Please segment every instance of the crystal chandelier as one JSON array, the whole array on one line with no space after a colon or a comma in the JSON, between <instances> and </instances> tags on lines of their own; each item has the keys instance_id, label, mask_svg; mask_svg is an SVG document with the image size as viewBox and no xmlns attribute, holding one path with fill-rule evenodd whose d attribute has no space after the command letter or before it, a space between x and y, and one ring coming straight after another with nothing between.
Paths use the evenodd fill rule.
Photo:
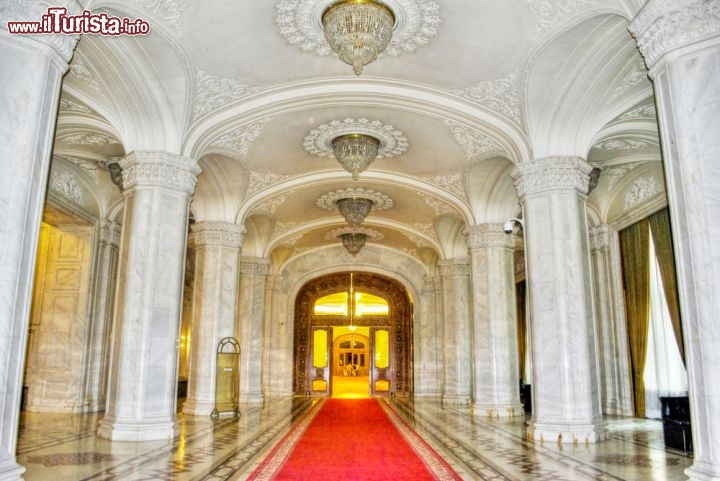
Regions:
<instances>
[{"instance_id":1,"label":"crystal chandelier","mask_svg":"<svg viewBox=\"0 0 720 481\"><path fill-rule=\"evenodd\" d=\"M336 201L337 207L349 225L360 225L368 215L374 204L374 201L368 198L356 197L349 197L347 198L342 198Z\"/></svg>"},{"instance_id":2,"label":"crystal chandelier","mask_svg":"<svg viewBox=\"0 0 720 481\"><path fill-rule=\"evenodd\" d=\"M377 156L380 145L380 141L376 138L369 135L358 133L353 133L339 136L332 140L333 153L344 169L352 173L353 180L357 181L359 177L359 173L367 169Z\"/></svg>"},{"instance_id":3,"label":"crystal chandelier","mask_svg":"<svg viewBox=\"0 0 720 481\"><path fill-rule=\"evenodd\" d=\"M387 46L392 36L395 19L393 12L386 6L374 0L340 0L327 8L322 15L322 21L325 37L332 49L342 61L352 66L356 75L360 75L364 66L374 61L377 57Z\"/></svg>"},{"instance_id":4,"label":"crystal chandelier","mask_svg":"<svg viewBox=\"0 0 720 481\"><path fill-rule=\"evenodd\" d=\"M355 232L351 232L349 233L345 233L340 236L342 240L344 246L350 254L354 256L358 253L365 244L367 239L367 235L363 233Z\"/></svg>"}]
</instances>

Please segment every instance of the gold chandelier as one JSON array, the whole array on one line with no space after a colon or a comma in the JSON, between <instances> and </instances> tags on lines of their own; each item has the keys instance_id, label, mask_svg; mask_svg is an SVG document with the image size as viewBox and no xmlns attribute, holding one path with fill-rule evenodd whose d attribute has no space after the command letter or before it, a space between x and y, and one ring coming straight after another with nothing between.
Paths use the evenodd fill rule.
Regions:
<instances>
[{"instance_id":1,"label":"gold chandelier","mask_svg":"<svg viewBox=\"0 0 720 481\"><path fill-rule=\"evenodd\" d=\"M340 235L343 245L350 254L354 256L360 251L365 244L367 239L367 235L363 233L357 232L351 232L345 233Z\"/></svg>"},{"instance_id":2,"label":"gold chandelier","mask_svg":"<svg viewBox=\"0 0 720 481\"><path fill-rule=\"evenodd\" d=\"M327 8L322 15L322 21L325 37L332 49L342 61L352 66L356 75L360 75L364 66L374 61L386 48L392 36L395 19L393 12L386 6L374 0L340 0Z\"/></svg>"},{"instance_id":3,"label":"gold chandelier","mask_svg":"<svg viewBox=\"0 0 720 481\"><path fill-rule=\"evenodd\" d=\"M367 169L370 164L374 161L378 154L378 150L380 147L380 141L376 138L366 134L356 133L352 133L339 136L332 140L333 153L344 169L352 173L353 180L357 181L359 177L359 173Z\"/></svg>"},{"instance_id":4,"label":"gold chandelier","mask_svg":"<svg viewBox=\"0 0 720 481\"><path fill-rule=\"evenodd\" d=\"M338 209L348 223L353 226L360 225L368 215L374 205L374 201L368 198L360 197L346 197L335 201Z\"/></svg>"}]
</instances>

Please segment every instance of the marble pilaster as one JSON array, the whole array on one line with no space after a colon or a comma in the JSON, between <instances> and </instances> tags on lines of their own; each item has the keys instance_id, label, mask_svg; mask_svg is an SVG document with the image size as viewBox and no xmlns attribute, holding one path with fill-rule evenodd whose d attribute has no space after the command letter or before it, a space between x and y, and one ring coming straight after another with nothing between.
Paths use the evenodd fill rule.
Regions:
<instances>
[{"instance_id":1,"label":"marble pilaster","mask_svg":"<svg viewBox=\"0 0 720 481\"><path fill-rule=\"evenodd\" d=\"M519 376L517 334L517 313L515 293L514 252L516 240L514 235L505 233L502 224L482 224L469 227L466 231L468 247L471 255L472 293L473 387L474 416L510 417L523 415L523 408L519 398Z\"/></svg>"},{"instance_id":2,"label":"marble pilaster","mask_svg":"<svg viewBox=\"0 0 720 481\"><path fill-rule=\"evenodd\" d=\"M128 154L121 161L125 202L114 316L113 356L111 362L106 416L99 422L98 435L107 439L132 441L173 439L177 428L176 407L179 331L181 321L189 204L200 170L194 160L168 153L140 151Z\"/></svg>"},{"instance_id":3,"label":"marble pilaster","mask_svg":"<svg viewBox=\"0 0 720 481\"><path fill-rule=\"evenodd\" d=\"M421 310L420 315L415 315L413 328L414 336L414 352L415 356L414 365L414 397L441 397L441 386L443 359L443 353L441 343L441 332L440 322L443 317L441 310L443 303L438 301L442 291L440 279L426 275L422 293L422 302L416 304Z\"/></svg>"},{"instance_id":4,"label":"marble pilaster","mask_svg":"<svg viewBox=\"0 0 720 481\"><path fill-rule=\"evenodd\" d=\"M472 349L470 319L471 302L470 283L470 267L467 259L451 259L437 262L442 282L443 316L441 332L443 341L442 352L444 369L443 376L443 391L442 398L443 402L451 404L466 404L471 400L472 370Z\"/></svg>"},{"instance_id":5,"label":"marble pilaster","mask_svg":"<svg viewBox=\"0 0 720 481\"><path fill-rule=\"evenodd\" d=\"M682 314L695 462L686 472L690 479L701 481L720 481L720 384L716 378L720 368L720 248L720 162L720 145L718 134L720 128L720 0L685 0L665 1L649 0L629 26L648 67L655 91L677 268L679 300Z\"/></svg>"},{"instance_id":6,"label":"marble pilaster","mask_svg":"<svg viewBox=\"0 0 720 481\"><path fill-rule=\"evenodd\" d=\"M591 166L578 157L556 157L527 162L516 167L512 174L523 207L527 261L527 293L530 300L533 367L533 417L529 423L528 434L533 439L566 443L601 441L607 437L607 429L601 414L598 361L596 349L586 205Z\"/></svg>"},{"instance_id":7,"label":"marble pilaster","mask_svg":"<svg viewBox=\"0 0 720 481\"><path fill-rule=\"evenodd\" d=\"M623 283L620 248L618 234L610 225L604 224L591 228L590 234L597 326L600 354L600 372L603 413L612 415L633 416L632 391L628 374L630 370L624 300L622 288Z\"/></svg>"},{"instance_id":8,"label":"marble pilaster","mask_svg":"<svg viewBox=\"0 0 720 481\"><path fill-rule=\"evenodd\" d=\"M283 276L272 275L267 278L266 291L266 297L265 336L265 347L266 355L264 359L263 384L267 396L282 396L292 392L292 376L288 374L287 366L293 364L293 338L294 334L292 322L287 322L287 298L283 289Z\"/></svg>"},{"instance_id":9,"label":"marble pilaster","mask_svg":"<svg viewBox=\"0 0 720 481\"><path fill-rule=\"evenodd\" d=\"M240 292L239 297L237 335L240 342L240 393L239 398L241 403L262 403L264 399L262 386L263 366L265 303L266 278L269 273L269 263L268 259L249 257L241 257L239 266L240 272Z\"/></svg>"},{"instance_id":10,"label":"marble pilaster","mask_svg":"<svg viewBox=\"0 0 720 481\"><path fill-rule=\"evenodd\" d=\"M192 235L195 247L195 276L193 289L190 364L187 398L183 406L183 413L197 415L209 415L215 406L216 363L218 342L225 337L234 337L237 303L239 274L238 270L240 251L246 231L243 226L231 223L217 222L203 222L192 225Z\"/></svg>"},{"instance_id":11,"label":"marble pilaster","mask_svg":"<svg viewBox=\"0 0 720 481\"><path fill-rule=\"evenodd\" d=\"M0 345L0 481L20 480L24 468L16 463L16 449L25 357L37 246L46 189L62 76L67 69L77 41L77 36L63 35L11 36L6 29L8 20L38 20L47 7L39 0L29 0L25 2L6 2L0 12L0 47L3 67L0 71L0 87L3 104L0 114L0 225ZM74 1L66 3L70 12L80 11L80 6Z\"/></svg>"}]
</instances>

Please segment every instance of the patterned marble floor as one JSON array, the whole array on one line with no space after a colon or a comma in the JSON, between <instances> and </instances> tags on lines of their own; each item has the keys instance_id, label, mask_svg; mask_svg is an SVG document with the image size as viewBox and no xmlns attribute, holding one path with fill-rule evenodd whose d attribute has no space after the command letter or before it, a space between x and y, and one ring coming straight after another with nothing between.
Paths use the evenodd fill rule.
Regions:
<instances>
[{"instance_id":1,"label":"patterned marble floor","mask_svg":"<svg viewBox=\"0 0 720 481\"><path fill-rule=\"evenodd\" d=\"M18 462L28 468L23 479L31 481L81 480L85 481L244 480L297 418L311 406L314 400L301 398L268 400L263 407L243 407L241 417L213 420L209 417L181 416L181 434L173 443L157 442L130 443L112 442L97 438L94 433L100 415L66 415L23 413L18 443ZM672 481L685 479L682 471L692 464L692 458L680 452L665 450L660 421L625 418L609 419L610 440L596 445L559 445L555 443L531 443L524 438L525 419L512 420L472 418L466 406L444 406L434 401L392 399L390 404L403 417L467 480L530 480L553 481L596 480L634 480Z\"/></svg>"}]
</instances>

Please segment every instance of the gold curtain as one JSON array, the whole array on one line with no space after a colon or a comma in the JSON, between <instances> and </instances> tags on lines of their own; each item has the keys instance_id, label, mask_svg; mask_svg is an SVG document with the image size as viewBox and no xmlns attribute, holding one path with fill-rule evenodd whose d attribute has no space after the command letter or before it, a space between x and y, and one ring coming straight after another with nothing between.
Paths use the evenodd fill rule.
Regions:
<instances>
[{"instance_id":1,"label":"gold curtain","mask_svg":"<svg viewBox=\"0 0 720 481\"><path fill-rule=\"evenodd\" d=\"M525 304L526 300L525 285L526 281L522 281L516 284L517 323L518 352L519 370L520 378L524 384L528 382L525 378L525 368L526 346L526 323Z\"/></svg>"},{"instance_id":2,"label":"gold curtain","mask_svg":"<svg viewBox=\"0 0 720 481\"><path fill-rule=\"evenodd\" d=\"M668 209L666 208L649 217L649 222L659 266L665 295L675 337L683 363L685 363L685 357L681 319L677 287L676 271L670 220Z\"/></svg>"},{"instance_id":3,"label":"gold curtain","mask_svg":"<svg viewBox=\"0 0 720 481\"><path fill-rule=\"evenodd\" d=\"M649 221L646 219L621 231L620 235L625 293L626 314L630 351L635 411L636 416L641 417L645 415L644 383L643 378L647 348L649 321Z\"/></svg>"}]
</instances>

